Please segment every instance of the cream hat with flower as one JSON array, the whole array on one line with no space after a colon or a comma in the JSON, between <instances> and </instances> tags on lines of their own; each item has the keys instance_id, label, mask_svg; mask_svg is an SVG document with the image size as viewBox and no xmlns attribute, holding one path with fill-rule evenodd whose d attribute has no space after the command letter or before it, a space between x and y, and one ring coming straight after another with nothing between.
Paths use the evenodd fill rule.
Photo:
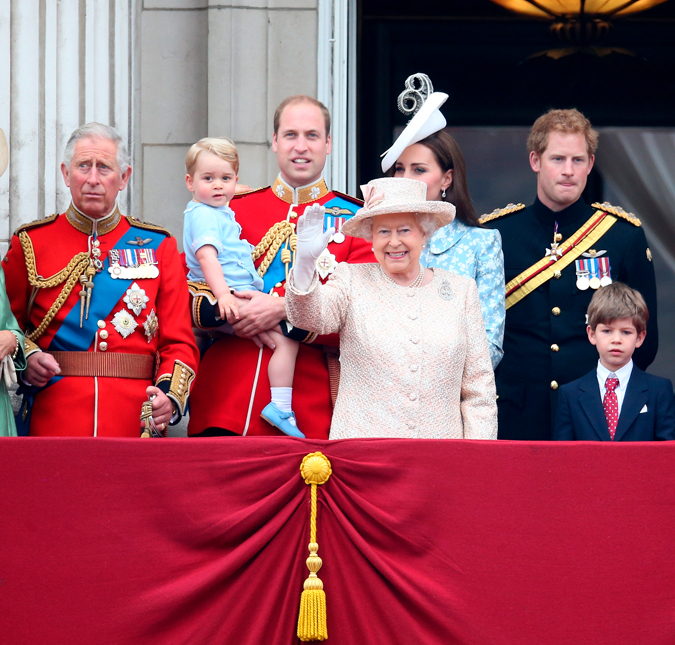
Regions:
<instances>
[{"instance_id":1,"label":"cream hat with flower","mask_svg":"<svg viewBox=\"0 0 675 645\"><path fill-rule=\"evenodd\" d=\"M8 164L8 147L6 138L4 133L2 129L0 129L0 178L4 173Z\"/></svg>"},{"instance_id":2,"label":"cream hat with flower","mask_svg":"<svg viewBox=\"0 0 675 645\"><path fill-rule=\"evenodd\" d=\"M373 180L361 187L365 200L364 207L358 210L355 215L344 224L342 230L346 234L355 237L365 237L363 223L367 219L386 214L409 213L416 214L427 213L433 216L434 223L437 229L448 224L455 218L455 206L447 201L426 201L427 187L426 183L413 179L388 177Z\"/></svg>"},{"instance_id":3,"label":"cream hat with flower","mask_svg":"<svg viewBox=\"0 0 675 645\"><path fill-rule=\"evenodd\" d=\"M412 117L404 129L389 150L382 154L383 159L381 163L382 171L386 173L394 164L406 148L443 129L447 124L446 120L439 108L447 101L448 95L441 92L434 92L432 83L428 76L420 73L409 76L405 84L405 90L399 95L397 103L399 111Z\"/></svg>"}]
</instances>

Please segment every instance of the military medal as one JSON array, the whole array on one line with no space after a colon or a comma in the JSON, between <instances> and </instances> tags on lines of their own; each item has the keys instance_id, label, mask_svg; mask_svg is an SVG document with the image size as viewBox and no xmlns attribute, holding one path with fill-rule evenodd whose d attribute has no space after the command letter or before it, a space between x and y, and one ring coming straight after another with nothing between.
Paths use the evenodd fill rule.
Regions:
<instances>
[{"instance_id":1,"label":"military medal","mask_svg":"<svg viewBox=\"0 0 675 645\"><path fill-rule=\"evenodd\" d=\"M343 232L342 233L342 228L346 219L345 217L331 216L326 216L325 223L325 231L332 227L336 230L331 237L331 241L341 245L345 240L345 236Z\"/></svg>"},{"instance_id":2,"label":"military medal","mask_svg":"<svg viewBox=\"0 0 675 645\"><path fill-rule=\"evenodd\" d=\"M135 330L138 324L134 319L129 312L124 309L120 309L114 316L111 321L116 331L126 338Z\"/></svg>"},{"instance_id":3,"label":"military medal","mask_svg":"<svg viewBox=\"0 0 675 645\"><path fill-rule=\"evenodd\" d=\"M576 274L577 276L576 285L579 290L585 291L590 287L589 274L590 273L586 265L586 261L579 259L575 261Z\"/></svg>"},{"instance_id":4,"label":"military medal","mask_svg":"<svg viewBox=\"0 0 675 645\"><path fill-rule=\"evenodd\" d=\"M110 266L108 270L113 279L127 279L131 280L155 278L159 276L158 263L154 249L150 248L143 248L139 249L112 249L109 254L110 256Z\"/></svg>"},{"instance_id":5,"label":"military medal","mask_svg":"<svg viewBox=\"0 0 675 645\"><path fill-rule=\"evenodd\" d=\"M589 268L591 276L589 283L592 289L596 290L601 287L601 282L598 276L598 259L594 258L591 258L586 261L589 263Z\"/></svg>"},{"instance_id":6,"label":"military medal","mask_svg":"<svg viewBox=\"0 0 675 645\"><path fill-rule=\"evenodd\" d=\"M606 257L599 258L600 272L600 285L604 287L612 283L610 272L611 270L610 266L609 257L605 256Z\"/></svg>"},{"instance_id":7,"label":"military medal","mask_svg":"<svg viewBox=\"0 0 675 645\"><path fill-rule=\"evenodd\" d=\"M152 309L143 325L147 339L148 344L157 333L158 329L158 318L153 308Z\"/></svg>"},{"instance_id":8,"label":"military medal","mask_svg":"<svg viewBox=\"0 0 675 645\"><path fill-rule=\"evenodd\" d=\"M545 252L545 257L550 257L551 260L555 262L562 256L562 252L559 248L559 244L562 239L562 235L558 233L558 221L555 221L553 241L550 246Z\"/></svg>"},{"instance_id":9,"label":"military medal","mask_svg":"<svg viewBox=\"0 0 675 645\"><path fill-rule=\"evenodd\" d=\"M120 255L119 250L115 249L111 249L109 253L110 265L108 270L112 278L115 279L121 278L122 271L121 267L119 263L120 259Z\"/></svg>"},{"instance_id":10,"label":"military medal","mask_svg":"<svg viewBox=\"0 0 675 645\"><path fill-rule=\"evenodd\" d=\"M344 242L346 238L342 230L344 223L353 217L353 213L347 209L335 206L326 210L326 214L324 224L324 231L326 231L332 227L335 228L335 233L331 236L331 241L340 244Z\"/></svg>"},{"instance_id":11,"label":"military medal","mask_svg":"<svg viewBox=\"0 0 675 645\"><path fill-rule=\"evenodd\" d=\"M138 284L134 282L130 289L126 290L126 294L123 300L131 311L137 316L139 316L142 310L146 308L147 303L149 300L144 290L140 288Z\"/></svg>"},{"instance_id":12,"label":"military medal","mask_svg":"<svg viewBox=\"0 0 675 645\"><path fill-rule=\"evenodd\" d=\"M321 279L326 279L335 269L336 265L335 256L328 251L328 249L325 249L316 260L316 268Z\"/></svg>"}]
</instances>

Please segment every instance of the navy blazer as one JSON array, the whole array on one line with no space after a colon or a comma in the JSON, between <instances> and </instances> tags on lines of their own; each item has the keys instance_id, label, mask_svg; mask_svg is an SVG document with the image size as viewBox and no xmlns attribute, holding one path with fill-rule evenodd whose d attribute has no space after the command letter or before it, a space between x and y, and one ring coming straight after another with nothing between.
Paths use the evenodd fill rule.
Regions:
<instances>
[{"instance_id":1,"label":"navy blazer","mask_svg":"<svg viewBox=\"0 0 675 645\"><path fill-rule=\"evenodd\" d=\"M671 440L675 439L675 397L670 380L645 373L634 365L622 404L614 441L638 441ZM560 388L556 421L553 436L555 440L611 441L603 407L596 369L584 376Z\"/></svg>"}]
</instances>

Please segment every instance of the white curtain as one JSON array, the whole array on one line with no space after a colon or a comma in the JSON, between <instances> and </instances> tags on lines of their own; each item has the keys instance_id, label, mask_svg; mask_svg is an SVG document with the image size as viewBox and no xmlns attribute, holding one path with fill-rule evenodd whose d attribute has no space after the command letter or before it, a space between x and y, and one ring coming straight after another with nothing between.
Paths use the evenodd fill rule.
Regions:
<instances>
[{"instance_id":1,"label":"white curtain","mask_svg":"<svg viewBox=\"0 0 675 645\"><path fill-rule=\"evenodd\" d=\"M650 246L655 247L671 269L675 272L675 132L668 130L620 129L602 129L596 162L599 170L608 185L608 193L614 193L620 198L616 202L626 210L634 212L641 220L649 238Z\"/></svg>"}]
</instances>

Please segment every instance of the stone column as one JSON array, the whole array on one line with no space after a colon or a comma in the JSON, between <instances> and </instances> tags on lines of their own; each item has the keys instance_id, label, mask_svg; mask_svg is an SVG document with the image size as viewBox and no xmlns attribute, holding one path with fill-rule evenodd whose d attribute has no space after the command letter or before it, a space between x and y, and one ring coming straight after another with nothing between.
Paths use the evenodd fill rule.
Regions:
<instances>
[{"instance_id":1,"label":"stone column","mask_svg":"<svg viewBox=\"0 0 675 645\"><path fill-rule=\"evenodd\" d=\"M59 168L67 139L74 129L85 122L95 120L114 125L127 140L133 156L133 44L135 36L134 0L0 0L0 104L0 126L6 131L10 152L9 170L0 181L0 253L4 253L12 232L21 224L66 209L70 195L63 182ZM122 209L132 209L131 192L121 195Z\"/></svg>"}]
</instances>

